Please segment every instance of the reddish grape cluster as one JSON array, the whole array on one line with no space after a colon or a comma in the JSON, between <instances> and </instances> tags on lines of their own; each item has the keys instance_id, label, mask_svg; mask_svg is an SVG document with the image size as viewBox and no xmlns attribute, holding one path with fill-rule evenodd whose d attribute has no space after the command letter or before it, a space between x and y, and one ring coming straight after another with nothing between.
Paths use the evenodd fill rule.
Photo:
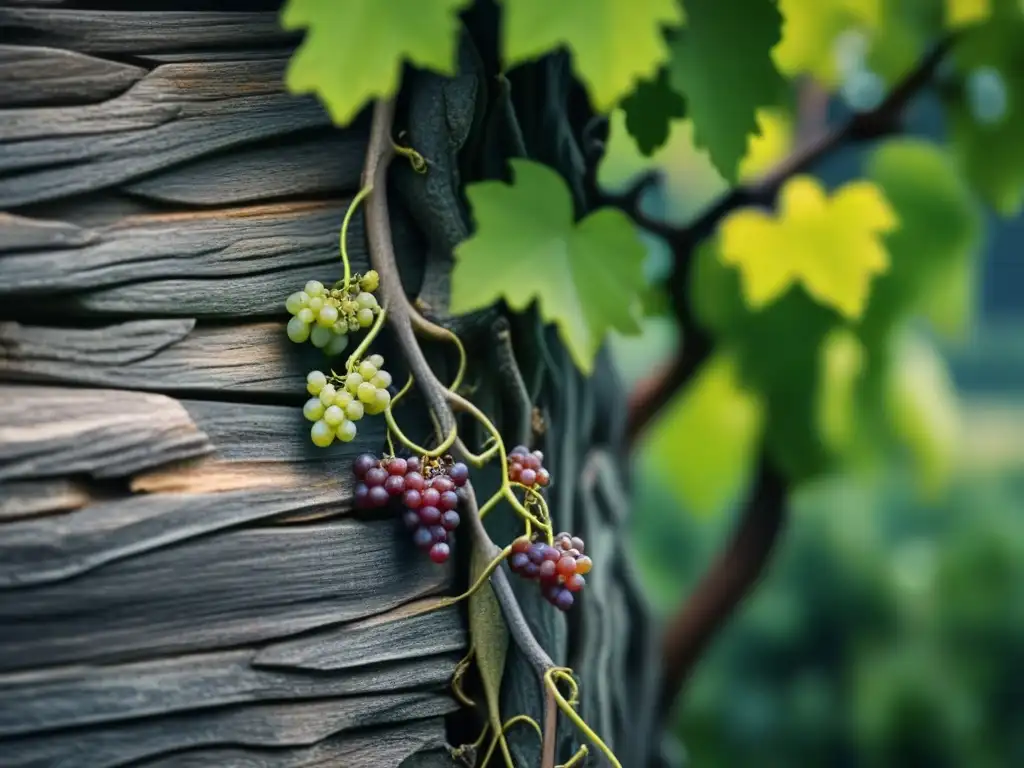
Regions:
<instances>
[{"instance_id":1,"label":"reddish grape cluster","mask_svg":"<svg viewBox=\"0 0 1024 768\"><path fill-rule=\"evenodd\" d=\"M508 455L508 471L510 480L532 488L544 488L550 483L550 473L542 466L544 455L539 449L532 452L524 445L518 445Z\"/></svg>"},{"instance_id":2,"label":"reddish grape cluster","mask_svg":"<svg viewBox=\"0 0 1024 768\"><path fill-rule=\"evenodd\" d=\"M441 564L450 557L449 534L460 525L460 516L456 509L460 500L458 489L465 485L469 476L468 466L447 457L442 460L422 460L417 457L404 458L398 457L379 459L368 452L356 457L353 467L354 474L359 480L355 490L355 505L361 509L383 508L394 498L400 497L404 509L403 522L412 533L414 544L428 552L432 561Z\"/></svg>"},{"instance_id":3,"label":"reddish grape cluster","mask_svg":"<svg viewBox=\"0 0 1024 768\"><path fill-rule=\"evenodd\" d=\"M584 543L582 539L563 532L555 536L553 546L540 541L532 541L524 536L517 539L512 544L509 565L512 571L526 579L539 581L544 597L556 607L563 611L570 610L575 600L574 593L580 592L585 585L584 575L591 571L592 560L584 554Z\"/></svg>"}]
</instances>

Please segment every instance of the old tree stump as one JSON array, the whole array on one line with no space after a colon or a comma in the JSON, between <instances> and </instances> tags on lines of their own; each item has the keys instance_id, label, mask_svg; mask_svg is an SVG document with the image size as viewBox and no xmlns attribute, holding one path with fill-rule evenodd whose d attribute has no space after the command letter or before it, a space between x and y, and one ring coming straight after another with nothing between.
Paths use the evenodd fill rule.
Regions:
<instances>
[{"instance_id":1,"label":"old tree stump","mask_svg":"<svg viewBox=\"0 0 1024 768\"><path fill-rule=\"evenodd\" d=\"M349 462L359 451L383 449L383 419L365 420L356 443L316 450L300 413L306 373L323 359L285 340L283 299L309 279L337 280L340 219L359 183L369 119L338 131L315 100L285 94L281 77L296 38L279 31L275 3L161 0L150 3L14 0L0 10L0 412L0 766L451 766L444 744L475 739L481 720L453 700L448 681L468 645L464 606L411 617L418 602L465 586L466 552L441 569L416 553L391 519L354 516ZM582 534L597 565L581 607L566 618L550 608L530 585L515 585L532 629L555 661L575 667L581 686L580 712L630 767L657 763L655 641L619 536L626 514L621 437L623 396L606 359L593 379L580 378L556 339L530 316L511 317L514 353L546 427L537 439L556 480L549 494L556 526ZM408 73L399 110L405 140L432 163L424 177L396 163L391 172L392 222L404 288L442 322L452 248L470 229L459 188L468 180L500 176L508 156L525 153L556 166L578 186L583 170L565 60L550 57L514 75L511 100L486 45L494 9L468 19L458 78ZM531 424L508 369L490 316L457 319L470 354L473 397L512 439ZM527 713L542 721L543 702L536 676L520 654L510 655L502 687L504 716ZM519 766L539 766L540 744L531 729L514 728L509 735ZM400 416L414 433L428 434L423 401L412 399ZM349 238L355 269L368 268L361 215ZM487 528L503 544L514 534L513 520L496 512ZM558 759L570 757L580 735L560 721ZM440 371L451 364L442 348L428 350ZM388 368L404 378L398 354Z\"/></svg>"}]
</instances>

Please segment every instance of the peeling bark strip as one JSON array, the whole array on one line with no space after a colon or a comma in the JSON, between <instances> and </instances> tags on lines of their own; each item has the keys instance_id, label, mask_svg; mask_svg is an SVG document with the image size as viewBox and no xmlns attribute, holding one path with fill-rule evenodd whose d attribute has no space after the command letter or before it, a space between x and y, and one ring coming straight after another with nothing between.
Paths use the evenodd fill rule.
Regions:
<instances>
[{"instance_id":1,"label":"peeling bark strip","mask_svg":"<svg viewBox=\"0 0 1024 768\"><path fill-rule=\"evenodd\" d=\"M323 358L284 339L283 299L309 279L337 279L340 218L358 185L367 143L367 120L337 131L315 100L287 95L280 78L297 37L280 31L276 0L156 3L163 11L127 10L129 3L10 0L0 8L0 450L0 763L5 768L250 766L254 768L451 768L443 717L455 712L462 730L476 731L473 712L457 708L447 683L468 642L461 608L414 615L443 592L454 593L454 572L419 558L391 519L354 519L349 460L384 446L383 424L366 419L356 441L323 451L311 447L301 412L305 374ZM527 315L510 319L511 352L548 426L541 445L556 479L551 502L556 519L585 536L607 569L589 584L584 615L567 622L528 585L511 584L544 651L581 672L581 711L630 766L654 765L658 725L648 713L658 678L650 628L616 530L623 522L621 392L605 357L594 380L583 381L556 340ZM491 94L495 77L466 36L457 79L418 73L408 81L407 140L432 161L430 174L392 168L388 211L403 289L444 318L451 247L469 231L460 185L501 171L511 154L544 157L578 188L582 170L570 120L568 71L554 57L514 74L511 93ZM495 312L452 321L467 342L476 401L510 434L524 423L521 402L503 395L491 366ZM511 654L502 692L504 714L541 714L535 676L520 653ZM513 729L508 739L520 765L539 765L540 742L528 729ZM352 219L348 247L356 271L368 266L361 212ZM412 397L400 417L412 435L430 432L421 402ZM562 717L555 741L560 761L577 748L578 736ZM492 536L507 542L512 522L497 512L486 520ZM444 351L426 349L433 370L448 378ZM491 21L467 21L477 36Z\"/></svg>"}]
</instances>

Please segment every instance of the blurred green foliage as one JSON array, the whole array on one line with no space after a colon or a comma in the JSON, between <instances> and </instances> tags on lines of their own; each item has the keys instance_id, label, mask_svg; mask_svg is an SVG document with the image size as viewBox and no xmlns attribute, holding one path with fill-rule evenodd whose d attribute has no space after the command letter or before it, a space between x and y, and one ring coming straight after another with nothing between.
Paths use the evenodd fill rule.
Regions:
<instances>
[{"instance_id":1,"label":"blurred green foliage","mask_svg":"<svg viewBox=\"0 0 1024 768\"><path fill-rule=\"evenodd\" d=\"M765 580L723 633L697 671L679 718L678 732L695 766L939 768L1000 768L1024 763L1024 482L1024 469L974 474L958 477L941 503L924 505L910 476L897 472L873 481L834 477L808 486L794 498L791 522ZM668 476L649 462L638 467L632 536L651 597L666 612L686 593L726 535L732 521L679 515L677 496L666 484Z\"/></svg>"}]
</instances>

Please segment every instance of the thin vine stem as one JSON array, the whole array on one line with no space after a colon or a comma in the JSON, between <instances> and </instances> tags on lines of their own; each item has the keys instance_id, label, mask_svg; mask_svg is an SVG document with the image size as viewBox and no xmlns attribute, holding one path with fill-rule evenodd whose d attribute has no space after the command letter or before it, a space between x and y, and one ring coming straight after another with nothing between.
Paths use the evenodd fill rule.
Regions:
<instances>
[{"instance_id":1,"label":"thin vine stem","mask_svg":"<svg viewBox=\"0 0 1024 768\"><path fill-rule=\"evenodd\" d=\"M543 735L539 725L534 719L524 713L510 718L502 724L500 731L496 733L491 742L491 744L480 763L480 765L487 765L496 747L500 744L507 764L508 768L516 768L509 751L505 735L506 731L514 725L521 723L525 723L531 725L542 739Z\"/></svg>"},{"instance_id":2,"label":"thin vine stem","mask_svg":"<svg viewBox=\"0 0 1024 768\"><path fill-rule=\"evenodd\" d=\"M358 205L373 191L373 184L362 186L349 205L342 223L340 238L340 252L344 270L343 283L344 288L347 289L351 278L351 271L350 262L347 251L347 234L350 221Z\"/></svg>"},{"instance_id":3,"label":"thin vine stem","mask_svg":"<svg viewBox=\"0 0 1024 768\"><path fill-rule=\"evenodd\" d=\"M552 667L545 672L544 677L545 684L555 700L558 707L573 723L581 732L585 738L592 742L604 755L614 768L622 768L621 764L611 750L603 741L587 724L568 701L563 697L557 686L555 676L560 675L567 679L572 680L569 670L559 667Z\"/></svg>"},{"instance_id":4,"label":"thin vine stem","mask_svg":"<svg viewBox=\"0 0 1024 768\"><path fill-rule=\"evenodd\" d=\"M387 315L387 310L382 307L379 312L375 322L358 346L349 357L346 363L346 369L347 373L352 373L360 361L362 356L368 349L379 333L383 326Z\"/></svg>"}]
</instances>

